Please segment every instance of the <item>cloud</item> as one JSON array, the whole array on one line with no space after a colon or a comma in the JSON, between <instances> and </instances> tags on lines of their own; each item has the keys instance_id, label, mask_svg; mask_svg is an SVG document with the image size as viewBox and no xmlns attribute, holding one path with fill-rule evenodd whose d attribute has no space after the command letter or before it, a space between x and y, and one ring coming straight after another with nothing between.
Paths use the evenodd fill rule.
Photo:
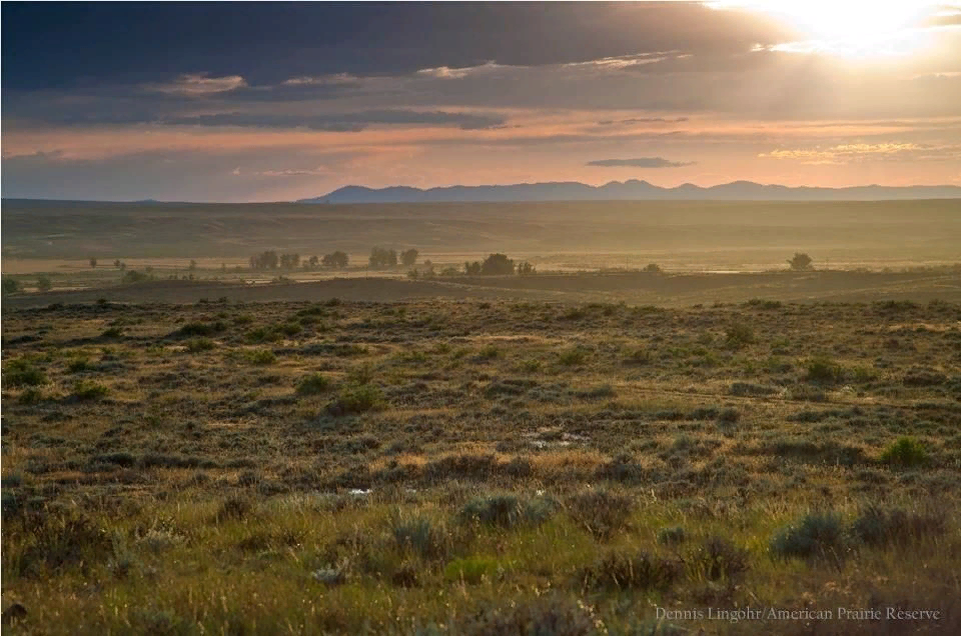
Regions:
<instances>
[{"instance_id":1,"label":"cloud","mask_svg":"<svg viewBox=\"0 0 961 636\"><path fill-rule=\"evenodd\" d=\"M591 161L585 164L588 166L611 167L628 167L651 168L665 168L682 167L692 165L696 162L677 162L659 157L641 157L643 158L619 159L607 159Z\"/></svg>"},{"instance_id":2,"label":"cloud","mask_svg":"<svg viewBox=\"0 0 961 636\"><path fill-rule=\"evenodd\" d=\"M651 118L630 118L618 120L602 120L595 123L599 126L628 126L637 124L660 123L681 123L689 121L689 117L668 118L655 117Z\"/></svg>"},{"instance_id":3,"label":"cloud","mask_svg":"<svg viewBox=\"0 0 961 636\"><path fill-rule=\"evenodd\" d=\"M151 92L180 95L190 97L202 97L227 92L246 87L247 83L243 77L238 75L219 77L208 77L206 73L189 73L182 75L174 81L168 83L144 85L144 89Z\"/></svg>"},{"instance_id":4,"label":"cloud","mask_svg":"<svg viewBox=\"0 0 961 636\"><path fill-rule=\"evenodd\" d=\"M864 143L840 144L825 148L801 149L778 149L757 155L761 158L798 161L808 165L843 165L868 161L956 161L961 159L961 145L947 144L891 143Z\"/></svg>"},{"instance_id":5,"label":"cloud","mask_svg":"<svg viewBox=\"0 0 961 636\"><path fill-rule=\"evenodd\" d=\"M359 132L371 125L397 125L456 126L463 130L481 130L502 126L506 120L501 116L438 111L389 110L371 110L355 113L344 113L320 115L311 115L231 112L170 118L160 122L167 125L218 126L276 129L303 128L316 131L339 132Z\"/></svg>"}]
</instances>

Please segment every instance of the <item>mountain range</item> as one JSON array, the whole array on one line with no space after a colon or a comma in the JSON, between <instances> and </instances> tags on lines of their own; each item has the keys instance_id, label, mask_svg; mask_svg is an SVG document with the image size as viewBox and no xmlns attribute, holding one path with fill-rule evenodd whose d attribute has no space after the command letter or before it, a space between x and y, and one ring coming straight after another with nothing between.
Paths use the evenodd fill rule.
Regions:
<instances>
[{"instance_id":1,"label":"mountain range","mask_svg":"<svg viewBox=\"0 0 961 636\"><path fill-rule=\"evenodd\" d=\"M948 185L895 187L874 185L838 188L772 185L760 184L748 181L739 181L708 187L702 187L688 183L672 188L659 187L646 181L633 179L621 182L615 180L598 187L576 182L552 182L527 184L437 187L428 189L400 186L377 189L353 185L346 186L319 197L298 200L298 202L312 204L470 202L588 201L617 200L748 200L797 201L891 200L961 198L961 187Z\"/></svg>"}]
</instances>

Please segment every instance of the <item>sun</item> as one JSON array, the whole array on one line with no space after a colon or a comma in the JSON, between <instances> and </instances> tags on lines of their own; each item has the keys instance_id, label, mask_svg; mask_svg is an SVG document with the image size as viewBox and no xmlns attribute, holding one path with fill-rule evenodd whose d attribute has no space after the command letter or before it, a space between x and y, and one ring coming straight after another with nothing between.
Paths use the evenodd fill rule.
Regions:
<instances>
[{"instance_id":1,"label":"sun","mask_svg":"<svg viewBox=\"0 0 961 636\"><path fill-rule=\"evenodd\" d=\"M739 8L766 15L791 26L800 36L799 41L779 45L772 48L789 51L816 51L846 57L868 58L879 56L912 54L923 47L928 38L923 29L916 28L936 9L937 4L916 0L736 0L712 3L717 8Z\"/></svg>"}]
</instances>

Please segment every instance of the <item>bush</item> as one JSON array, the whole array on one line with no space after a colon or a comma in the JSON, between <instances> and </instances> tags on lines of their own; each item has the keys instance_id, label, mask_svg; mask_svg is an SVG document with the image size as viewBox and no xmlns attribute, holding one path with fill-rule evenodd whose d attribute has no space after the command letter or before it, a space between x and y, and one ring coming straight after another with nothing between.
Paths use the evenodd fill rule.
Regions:
<instances>
[{"instance_id":1,"label":"bush","mask_svg":"<svg viewBox=\"0 0 961 636\"><path fill-rule=\"evenodd\" d=\"M99 383L82 381L75 383L72 394L75 398L84 401L101 399L109 393L109 388Z\"/></svg>"},{"instance_id":2,"label":"bush","mask_svg":"<svg viewBox=\"0 0 961 636\"><path fill-rule=\"evenodd\" d=\"M187 351L191 353L197 353L211 350L215 348L216 344L214 341L208 338L201 337L192 339L187 343Z\"/></svg>"},{"instance_id":3,"label":"bush","mask_svg":"<svg viewBox=\"0 0 961 636\"><path fill-rule=\"evenodd\" d=\"M17 280L10 277L2 277L2 291L3 295L21 292L23 291L23 285Z\"/></svg>"},{"instance_id":4,"label":"bush","mask_svg":"<svg viewBox=\"0 0 961 636\"><path fill-rule=\"evenodd\" d=\"M296 384L296 392L301 395L313 395L323 393L327 391L331 388L332 382L328 377L318 373L314 373L303 378Z\"/></svg>"},{"instance_id":5,"label":"bush","mask_svg":"<svg viewBox=\"0 0 961 636\"><path fill-rule=\"evenodd\" d=\"M346 386L337 397L327 405L327 412L334 416L357 414L382 409L385 405L381 391L375 385Z\"/></svg>"},{"instance_id":6,"label":"bush","mask_svg":"<svg viewBox=\"0 0 961 636\"><path fill-rule=\"evenodd\" d=\"M729 347L737 348L742 347L755 342L755 338L753 330L748 324L739 323L729 327L726 332L726 341Z\"/></svg>"},{"instance_id":7,"label":"bush","mask_svg":"<svg viewBox=\"0 0 961 636\"><path fill-rule=\"evenodd\" d=\"M940 536L946 532L947 528L946 514L943 510L909 511L899 508L884 510L881 506L873 505L864 510L854 522L852 528L852 535L863 543L873 546L903 545L930 537Z\"/></svg>"},{"instance_id":8,"label":"bush","mask_svg":"<svg viewBox=\"0 0 961 636\"><path fill-rule=\"evenodd\" d=\"M526 500L513 495L505 494L474 498L463 507L459 514L459 518L463 521L471 521L509 529L522 524L537 525L547 520L555 511L555 502L542 498Z\"/></svg>"},{"instance_id":9,"label":"bush","mask_svg":"<svg viewBox=\"0 0 961 636\"><path fill-rule=\"evenodd\" d=\"M505 254L498 253L496 254L491 254L485 259L481 265L480 270L481 275L513 275L515 268L513 259L508 259Z\"/></svg>"},{"instance_id":10,"label":"bush","mask_svg":"<svg viewBox=\"0 0 961 636\"><path fill-rule=\"evenodd\" d=\"M729 579L747 570L748 566L748 554L723 537L714 536L707 539L704 543L692 556L692 568L709 580Z\"/></svg>"},{"instance_id":11,"label":"bush","mask_svg":"<svg viewBox=\"0 0 961 636\"><path fill-rule=\"evenodd\" d=\"M578 366L583 364L587 357L587 352L583 349L575 347L562 352L559 356L559 363L565 366Z\"/></svg>"},{"instance_id":12,"label":"bush","mask_svg":"<svg viewBox=\"0 0 961 636\"><path fill-rule=\"evenodd\" d=\"M249 351L245 354L248 361L253 364L260 365L267 365L275 363L277 359L276 355L270 349L259 349L257 350Z\"/></svg>"},{"instance_id":13,"label":"bush","mask_svg":"<svg viewBox=\"0 0 961 636\"><path fill-rule=\"evenodd\" d=\"M629 496L605 490L589 490L576 494L567 500L567 511L571 518L598 539L608 539L627 526L635 501Z\"/></svg>"},{"instance_id":14,"label":"bush","mask_svg":"<svg viewBox=\"0 0 961 636\"><path fill-rule=\"evenodd\" d=\"M623 589L645 589L667 590L682 575L682 564L679 560L655 557L645 553L629 555L616 551L609 551L594 563L578 571L575 577L583 588L588 589L608 588Z\"/></svg>"},{"instance_id":15,"label":"bush","mask_svg":"<svg viewBox=\"0 0 961 636\"><path fill-rule=\"evenodd\" d=\"M797 524L789 526L776 535L771 543L771 550L775 555L783 557L800 557L804 558L823 557L830 554L838 558L848 545L843 520L833 512L826 513L812 513L807 515Z\"/></svg>"},{"instance_id":16,"label":"bush","mask_svg":"<svg viewBox=\"0 0 961 636\"><path fill-rule=\"evenodd\" d=\"M906 436L900 438L888 447L881 455L881 461L886 464L903 467L911 467L925 465L928 461L929 457L926 449L923 444L911 437Z\"/></svg>"},{"instance_id":17,"label":"bush","mask_svg":"<svg viewBox=\"0 0 961 636\"><path fill-rule=\"evenodd\" d=\"M33 387L29 387L19 394L18 401L19 403L25 405L33 405L41 402L44 398L43 392L39 388Z\"/></svg>"},{"instance_id":18,"label":"bush","mask_svg":"<svg viewBox=\"0 0 961 636\"><path fill-rule=\"evenodd\" d=\"M428 559L442 557L448 552L447 533L436 527L430 520L423 518L405 520L395 519L391 529L394 540L398 547L404 550L409 550L422 558Z\"/></svg>"},{"instance_id":19,"label":"bush","mask_svg":"<svg viewBox=\"0 0 961 636\"><path fill-rule=\"evenodd\" d=\"M659 543L670 545L674 545L682 543L687 539L687 533L683 527L677 527L663 528L658 532L657 539Z\"/></svg>"},{"instance_id":20,"label":"bush","mask_svg":"<svg viewBox=\"0 0 961 636\"><path fill-rule=\"evenodd\" d=\"M217 321L212 323L193 322L185 325L179 329L178 333L183 336L211 336L215 334L227 330L227 324L221 321Z\"/></svg>"},{"instance_id":21,"label":"bush","mask_svg":"<svg viewBox=\"0 0 961 636\"><path fill-rule=\"evenodd\" d=\"M805 379L810 382L819 383L832 383L839 382L843 377L843 368L831 359L824 356L819 356L808 361Z\"/></svg>"},{"instance_id":22,"label":"bush","mask_svg":"<svg viewBox=\"0 0 961 636\"><path fill-rule=\"evenodd\" d=\"M805 253L796 252L793 257L787 261L789 264L792 271L805 271L811 268L813 261L811 257Z\"/></svg>"},{"instance_id":23,"label":"bush","mask_svg":"<svg viewBox=\"0 0 961 636\"><path fill-rule=\"evenodd\" d=\"M45 373L40 369L34 366L28 361L23 358L18 358L8 363L6 371L3 376L4 384L9 387L32 386L37 386L48 383L48 379Z\"/></svg>"},{"instance_id":24,"label":"bush","mask_svg":"<svg viewBox=\"0 0 961 636\"><path fill-rule=\"evenodd\" d=\"M414 249L410 249L401 253L400 256L401 263L405 266L409 267L415 264L419 255L418 250Z\"/></svg>"},{"instance_id":25,"label":"bush","mask_svg":"<svg viewBox=\"0 0 961 636\"><path fill-rule=\"evenodd\" d=\"M37 281L36 286L39 291L44 292L51 290L53 286L50 277L46 275L39 276Z\"/></svg>"}]
</instances>

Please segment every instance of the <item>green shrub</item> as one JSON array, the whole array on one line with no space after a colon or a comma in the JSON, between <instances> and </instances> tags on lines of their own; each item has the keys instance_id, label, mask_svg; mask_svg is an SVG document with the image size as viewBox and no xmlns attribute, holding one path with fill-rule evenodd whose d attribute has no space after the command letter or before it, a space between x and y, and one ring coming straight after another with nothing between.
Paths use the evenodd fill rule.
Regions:
<instances>
[{"instance_id":1,"label":"green shrub","mask_svg":"<svg viewBox=\"0 0 961 636\"><path fill-rule=\"evenodd\" d=\"M44 398L42 390L35 387L29 387L20 393L18 400L19 404L29 405L33 405L41 402Z\"/></svg>"},{"instance_id":2,"label":"green shrub","mask_svg":"<svg viewBox=\"0 0 961 636\"><path fill-rule=\"evenodd\" d=\"M587 352L583 349L575 347L560 353L559 358L559 364L566 366L578 366L583 364L586 360L587 356Z\"/></svg>"},{"instance_id":3,"label":"green shrub","mask_svg":"<svg viewBox=\"0 0 961 636\"><path fill-rule=\"evenodd\" d=\"M427 518L418 518L414 519L393 519L391 532L395 542L401 550L409 550L422 558L429 559L443 557L449 550L449 536L444 529L437 526Z\"/></svg>"},{"instance_id":4,"label":"green shrub","mask_svg":"<svg viewBox=\"0 0 961 636\"><path fill-rule=\"evenodd\" d=\"M810 558L831 555L838 557L847 549L847 537L843 521L840 516L832 512L825 513L812 513L807 515L798 523L785 528L775 536L771 543L771 550L776 556Z\"/></svg>"},{"instance_id":5,"label":"green shrub","mask_svg":"<svg viewBox=\"0 0 961 636\"><path fill-rule=\"evenodd\" d=\"M179 329L178 333L183 336L211 336L217 333L225 331L227 327L226 323L219 321L211 323L193 322L185 325Z\"/></svg>"},{"instance_id":6,"label":"green shrub","mask_svg":"<svg viewBox=\"0 0 961 636\"><path fill-rule=\"evenodd\" d=\"M117 326L113 326L108 328L102 332L101 337L104 338L119 338L123 336L123 332L121 327Z\"/></svg>"},{"instance_id":7,"label":"green shrub","mask_svg":"<svg viewBox=\"0 0 961 636\"><path fill-rule=\"evenodd\" d=\"M567 511L570 517L598 539L608 539L627 526L634 507L634 500L629 496L606 490L587 490L570 497L567 501Z\"/></svg>"},{"instance_id":8,"label":"green shrub","mask_svg":"<svg viewBox=\"0 0 961 636\"><path fill-rule=\"evenodd\" d=\"M45 373L30 362L23 358L17 358L8 363L6 371L3 375L5 385L9 387L32 386L37 386L48 383L48 379Z\"/></svg>"},{"instance_id":9,"label":"green shrub","mask_svg":"<svg viewBox=\"0 0 961 636\"><path fill-rule=\"evenodd\" d=\"M262 365L269 365L275 363L277 359L276 355L270 349L258 349L245 352L245 357L251 364Z\"/></svg>"},{"instance_id":10,"label":"green shrub","mask_svg":"<svg viewBox=\"0 0 961 636\"><path fill-rule=\"evenodd\" d=\"M690 560L690 565L696 574L704 577L709 580L729 579L747 570L748 566L748 555L746 551L738 547L723 537L714 536L707 539L700 548L693 553Z\"/></svg>"},{"instance_id":11,"label":"green shrub","mask_svg":"<svg viewBox=\"0 0 961 636\"><path fill-rule=\"evenodd\" d=\"M92 366L89 359L85 358L77 358L69 362L67 366L67 370L72 373L77 373L91 370Z\"/></svg>"},{"instance_id":12,"label":"green shrub","mask_svg":"<svg viewBox=\"0 0 961 636\"><path fill-rule=\"evenodd\" d=\"M77 399L86 401L89 400L97 400L106 396L110 392L107 386L95 382L81 381L74 384L72 395Z\"/></svg>"},{"instance_id":13,"label":"green shrub","mask_svg":"<svg viewBox=\"0 0 961 636\"><path fill-rule=\"evenodd\" d=\"M326 376L319 373L313 373L301 379L296 386L296 392L301 395L313 395L323 393L327 391L331 388L332 384L331 380Z\"/></svg>"},{"instance_id":14,"label":"green shrub","mask_svg":"<svg viewBox=\"0 0 961 636\"><path fill-rule=\"evenodd\" d=\"M187 351L191 353L197 353L211 350L215 348L216 344L214 341L209 338L203 337L191 339L187 344Z\"/></svg>"},{"instance_id":15,"label":"green shrub","mask_svg":"<svg viewBox=\"0 0 961 636\"><path fill-rule=\"evenodd\" d=\"M818 356L808 361L805 379L810 382L819 383L830 383L839 382L843 377L843 367L829 358L824 356Z\"/></svg>"},{"instance_id":16,"label":"green shrub","mask_svg":"<svg viewBox=\"0 0 961 636\"><path fill-rule=\"evenodd\" d=\"M499 358L502 355L500 349L495 345L491 344L485 346L478 352L477 359L482 360L491 360Z\"/></svg>"},{"instance_id":17,"label":"green shrub","mask_svg":"<svg viewBox=\"0 0 961 636\"><path fill-rule=\"evenodd\" d=\"M755 337L753 329L749 325L742 323L737 323L729 327L726 331L726 341L728 346L734 348L739 348L755 342Z\"/></svg>"},{"instance_id":18,"label":"green shrub","mask_svg":"<svg viewBox=\"0 0 961 636\"><path fill-rule=\"evenodd\" d=\"M335 416L355 414L359 414L384 408L385 404L380 389L373 385L355 385L344 387L338 396L327 405L327 412Z\"/></svg>"},{"instance_id":19,"label":"green shrub","mask_svg":"<svg viewBox=\"0 0 961 636\"><path fill-rule=\"evenodd\" d=\"M523 524L537 525L547 520L555 512L555 505L553 501L543 498L525 499L509 494L502 494L475 498L468 502L460 511L459 518L463 521L472 521L504 528L511 528Z\"/></svg>"},{"instance_id":20,"label":"green shrub","mask_svg":"<svg viewBox=\"0 0 961 636\"><path fill-rule=\"evenodd\" d=\"M923 444L911 437L906 436L900 438L888 447L881 455L881 461L886 464L903 467L912 467L924 465L928 462L929 458L927 451Z\"/></svg>"},{"instance_id":21,"label":"green shrub","mask_svg":"<svg viewBox=\"0 0 961 636\"><path fill-rule=\"evenodd\" d=\"M886 510L879 505L873 505L864 509L852 525L852 535L865 544L873 546L902 545L932 537L942 536L947 530L946 512L942 509L914 510L906 510L896 507Z\"/></svg>"},{"instance_id":22,"label":"green shrub","mask_svg":"<svg viewBox=\"0 0 961 636\"><path fill-rule=\"evenodd\" d=\"M682 574L683 570L681 560L656 557L646 553L626 554L620 551L610 550L589 566L582 568L576 573L575 578L584 589L645 589L667 590Z\"/></svg>"}]
</instances>

